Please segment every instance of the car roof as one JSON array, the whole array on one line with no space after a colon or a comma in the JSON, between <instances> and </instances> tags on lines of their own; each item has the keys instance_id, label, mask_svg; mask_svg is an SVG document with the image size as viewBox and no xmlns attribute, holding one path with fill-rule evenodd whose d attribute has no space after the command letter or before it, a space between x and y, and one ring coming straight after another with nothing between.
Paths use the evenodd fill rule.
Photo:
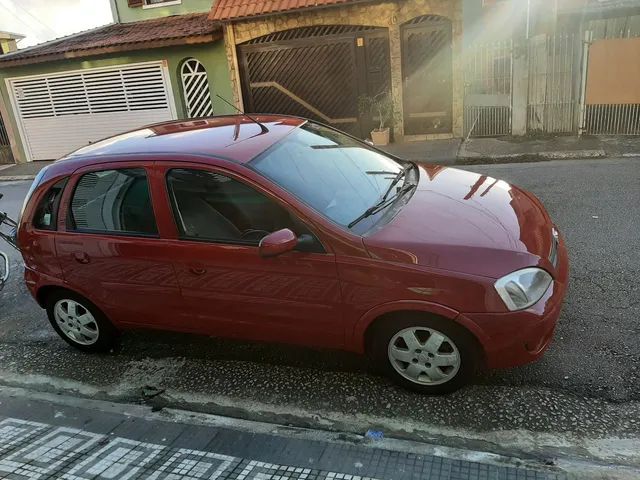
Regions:
<instances>
[{"instance_id":1,"label":"car roof","mask_svg":"<svg viewBox=\"0 0 640 480\"><path fill-rule=\"evenodd\" d=\"M207 118L165 122L152 125L111 137L81 148L58 161L73 160L137 154L172 153L205 155L242 163L248 162L306 122L303 118L289 116L269 115L228 115ZM260 122L266 129L256 122Z\"/></svg>"}]
</instances>

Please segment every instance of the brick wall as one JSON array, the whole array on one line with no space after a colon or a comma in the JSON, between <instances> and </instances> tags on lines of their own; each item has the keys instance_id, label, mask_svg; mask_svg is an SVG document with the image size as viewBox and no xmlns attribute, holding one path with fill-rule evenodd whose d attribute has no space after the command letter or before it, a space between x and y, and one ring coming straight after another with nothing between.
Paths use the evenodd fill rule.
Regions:
<instances>
[{"instance_id":1,"label":"brick wall","mask_svg":"<svg viewBox=\"0 0 640 480\"><path fill-rule=\"evenodd\" d=\"M389 28L392 93L396 109L394 128L397 138L402 138L404 133L403 122L402 83L403 85L400 26L406 22L422 15L437 15L446 17L452 21L453 39L453 135L461 138L463 129L463 80L462 57L462 0L399 0L370 3L358 3L339 7L315 9L266 17L254 20L237 22L226 28L225 42L236 103L240 104L240 89L235 52L235 46L270 33L302 27L321 25L362 25Z\"/></svg>"}]
</instances>

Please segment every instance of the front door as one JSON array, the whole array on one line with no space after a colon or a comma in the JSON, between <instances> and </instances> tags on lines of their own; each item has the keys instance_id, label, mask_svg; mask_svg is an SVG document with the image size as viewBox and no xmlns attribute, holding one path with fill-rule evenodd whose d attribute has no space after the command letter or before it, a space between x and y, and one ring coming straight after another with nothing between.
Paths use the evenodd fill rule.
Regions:
<instances>
[{"instance_id":1,"label":"front door","mask_svg":"<svg viewBox=\"0 0 640 480\"><path fill-rule=\"evenodd\" d=\"M405 135L452 133L452 25L447 18L435 16L422 16L402 25L402 65L404 101L403 106Z\"/></svg>"},{"instance_id":2,"label":"front door","mask_svg":"<svg viewBox=\"0 0 640 480\"><path fill-rule=\"evenodd\" d=\"M178 232L172 254L179 284L194 328L211 335L319 346L340 347L344 340L344 329L340 312L340 294L335 257L318 242L314 252L295 251L273 258L260 258L258 245L261 239L269 233L288 227L297 234L312 234L305 225L274 200L256 188L234 178L231 174L196 166L166 166L167 191Z\"/></svg>"},{"instance_id":3,"label":"front door","mask_svg":"<svg viewBox=\"0 0 640 480\"><path fill-rule=\"evenodd\" d=\"M146 169L139 166L120 163L111 168L102 165L100 170L86 169L72 177L61 206L63 228L56 235L56 249L66 283L100 307L110 319L121 325L144 326L167 329L179 328L183 311L182 301L171 259L171 250L168 242L160 238L150 192Z\"/></svg>"}]
</instances>

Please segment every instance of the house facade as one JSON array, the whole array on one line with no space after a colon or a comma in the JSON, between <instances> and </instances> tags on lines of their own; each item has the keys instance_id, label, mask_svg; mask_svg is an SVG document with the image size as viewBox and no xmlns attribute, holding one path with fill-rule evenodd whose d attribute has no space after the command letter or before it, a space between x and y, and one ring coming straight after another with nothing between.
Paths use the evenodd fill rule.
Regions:
<instances>
[{"instance_id":1,"label":"house facade","mask_svg":"<svg viewBox=\"0 0 640 480\"><path fill-rule=\"evenodd\" d=\"M270 2L247 0L218 0L213 8L209 19L223 23L227 58L236 102L249 112L291 113L313 118L366 138L375 123L358 111L358 98L363 95L372 96L382 91L391 92L394 105L393 131L396 140L460 137L463 131L462 20L462 0L389 0L385 1L333 0Z\"/></svg>"},{"instance_id":2,"label":"house facade","mask_svg":"<svg viewBox=\"0 0 640 480\"><path fill-rule=\"evenodd\" d=\"M285 2L243 0L110 0L116 23L0 56L0 137L5 153L0 161L50 160L100 138L158 121L235 112L219 95L249 113L265 112L299 115L321 121L366 139L378 120L358 108L361 97L388 92L393 100L392 132L396 142L456 137L538 134L640 134L640 93L636 83L638 62L628 62L629 52L640 52L640 8L634 0L291 0Z\"/></svg>"},{"instance_id":3,"label":"house facade","mask_svg":"<svg viewBox=\"0 0 640 480\"><path fill-rule=\"evenodd\" d=\"M170 16L190 14L191 13L206 13L210 11L212 4L212 0L108 0L110 1L114 19L122 23L128 23Z\"/></svg>"},{"instance_id":4,"label":"house facade","mask_svg":"<svg viewBox=\"0 0 640 480\"><path fill-rule=\"evenodd\" d=\"M79 147L117 133L151 123L180 118L208 116L217 113L228 113L231 108L215 96L233 98L221 27L207 18L211 5L210 0L112 0L116 23L0 56L0 111L14 162L55 159Z\"/></svg>"},{"instance_id":5,"label":"house facade","mask_svg":"<svg viewBox=\"0 0 640 480\"><path fill-rule=\"evenodd\" d=\"M109 135L156 121L233 112L232 108L215 96L220 95L246 111L291 114L314 118L366 139L377 121L359 109L359 97L388 92L393 100L394 112L391 126L396 141L461 137L463 133L463 107L462 0L328 0L277 2L242 0L111 0L115 23L0 57L0 99L15 161L49 160Z\"/></svg>"},{"instance_id":6,"label":"house facade","mask_svg":"<svg viewBox=\"0 0 640 480\"><path fill-rule=\"evenodd\" d=\"M640 3L634 0L464 0L465 57L464 128L465 136L532 135L640 135L640 89L636 80L640 67Z\"/></svg>"}]
</instances>

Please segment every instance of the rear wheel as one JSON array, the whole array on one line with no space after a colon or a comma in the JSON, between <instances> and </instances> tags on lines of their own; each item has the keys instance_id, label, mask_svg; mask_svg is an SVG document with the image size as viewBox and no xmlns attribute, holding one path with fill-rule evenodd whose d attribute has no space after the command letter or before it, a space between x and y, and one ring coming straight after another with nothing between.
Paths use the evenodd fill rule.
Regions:
<instances>
[{"instance_id":1,"label":"rear wheel","mask_svg":"<svg viewBox=\"0 0 640 480\"><path fill-rule=\"evenodd\" d=\"M373 331L370 348L374 361L390 378L403 387L423 393L432 394L444 394L453 392L467 384L473 377L478 361L477 347L473 338L465 329L454 323L438 317L427 317L409 315L405 318L399 317L386 320Z\"/></svg>"},{"instance_id":2,"label":"rear wheel","mask_svg":"<svg viewBox=\"0 0 640 480\"><path fill-rule=\"evenodd\" d=\"M117 331L102 312L84 297L68 291L60 290L49 295L46 302L46 308L50 323L62 339L79 350L87 352L104 352L109 350L114 346L117 336Z\"/></svg>"}]
</instances>

